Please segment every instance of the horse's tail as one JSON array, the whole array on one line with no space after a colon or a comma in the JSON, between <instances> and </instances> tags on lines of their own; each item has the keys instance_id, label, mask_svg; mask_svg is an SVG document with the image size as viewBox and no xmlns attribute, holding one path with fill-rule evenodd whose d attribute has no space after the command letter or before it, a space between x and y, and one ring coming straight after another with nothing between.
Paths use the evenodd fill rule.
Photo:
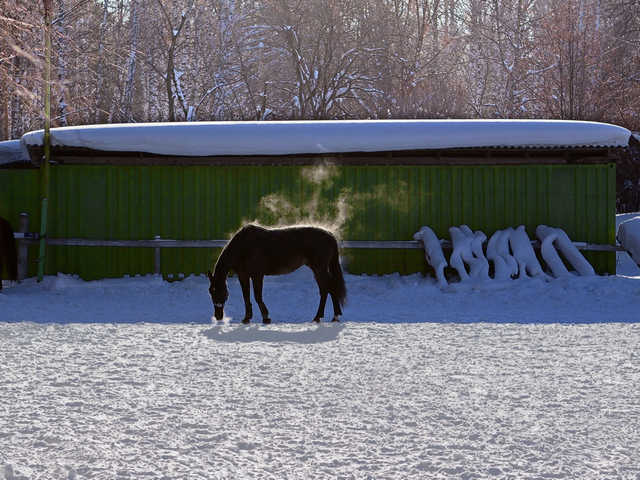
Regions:
<instances>
[{"instance_id":1,"label":"horse's tail","mask_svg":"<svg viewBox=\"0 0 640 480\"><path fill-rule=\"evenodd\" d=\"M3 218L0 218L0 231L2 235L2 238L0 242L3 251L0 252L0 255L4 255L4 259L7 265L7 270L10 280L17 280L17 254L14 235L14 232L9 222Z\"/></svg>"},{"instance_id":2,"label":"horse's tail","mask_svg":"<svg viewBox=\"0 0 640 480\"><path fill-rule=\"evenodd\" d=\"M339 259L339 253L337 244L329 264L330 280L330 291L333 298L338 300L341 307L347 306L347 291Z\"/></svg>"}]
</instances>

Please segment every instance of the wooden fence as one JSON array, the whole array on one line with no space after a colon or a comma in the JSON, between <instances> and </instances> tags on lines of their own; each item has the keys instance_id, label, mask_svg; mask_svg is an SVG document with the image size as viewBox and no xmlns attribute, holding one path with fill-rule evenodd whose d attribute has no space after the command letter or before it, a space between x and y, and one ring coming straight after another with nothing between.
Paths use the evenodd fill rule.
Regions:
<instances>
[{"instance_id":1,"label":"wooden fence","mask_svg":"<svg viewBox=\"0 0 640 480\"><path fill-rule=\"evenodd\" d=\"M166 248L223 248L229 240L183 240L163 239L158 235L154 239L146 240L113 240L66 238L46 238L45 243L49 246L104 247L148 248L153 250L153 274L160 274L161 258L161 249ZM18 281L23 281L27 277L28 255L28 246L39 244L39 233L29 232L28 215L22 213L18 232L13 235L19 241L18 258ZM424 249L424 244L420 241L339 241L339 247L345 249ZM623 247L618 245L589 243L583 242L572 242L578 250L588 251L611 252L624 251ZM444 249L452 249L452 242L442 239L441 244ZM541 244L537 239L530 242L534 248L539 249Z\"/></svg>"}]
</instances>

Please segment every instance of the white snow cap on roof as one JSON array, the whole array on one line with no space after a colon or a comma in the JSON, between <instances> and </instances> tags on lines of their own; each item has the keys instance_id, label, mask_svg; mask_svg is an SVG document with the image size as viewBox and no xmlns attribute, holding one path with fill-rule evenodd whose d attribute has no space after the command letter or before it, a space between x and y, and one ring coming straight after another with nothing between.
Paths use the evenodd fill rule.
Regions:
<instances>
[{"instance_id":1,"label":"white snow cap on roof","mask_svg":"<svg viewBox=\"0 0 640 480\"><path fill-rule=\"evenodd\" d=\"M81 147L105 151L142 152L164 155L192 156L313 154L486 147L512 148L595 147L626 147L631 134L628 130L614 125L592 122L552 120L362 120L356 121L223 122L152 123L142 124L113 124L57 128L51 130L52 146ZM36 131L25 134L20 141L24 151L28 146L43 145L44 131Z\"/></svg>"},{"instance_id":2,"label":"white snow cap on roof","mask_svg":"<svg viewBox=\"0 0 640 480\"><path fill-rule=\"evenodd\" d=\"M9 141L4 141L0 142L0 165L23 161L28 161L28 156L25 157L20 145L20 140L11 140Z\"/></svg>"}]
</instances>

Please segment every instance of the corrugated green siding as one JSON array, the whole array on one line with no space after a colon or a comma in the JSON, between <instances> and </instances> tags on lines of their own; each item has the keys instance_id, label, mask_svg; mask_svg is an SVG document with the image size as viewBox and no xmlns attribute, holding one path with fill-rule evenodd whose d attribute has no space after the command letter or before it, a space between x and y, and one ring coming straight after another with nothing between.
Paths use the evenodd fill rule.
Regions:
<instances>
[{"instance_id":1,"label":"corrugated green siding","mask_svg":"<svg viewBox=\"0 0 640 480\"><path fill-rule=\"evenodd\" d=\"M0 216L7 219L15 230L18 230L20 215L23 212L30 214L30 230L35 231L39 230L41 205L40 186L40 172L36 170L0 170ZM38 265L34 262L38 257L38 246L30 246L29 251L29 260L28 275L33 276L37 275Z\"/></svg>"},{"instance_id":2,"label":"corrugated green siding","mask_svg":"<svg viewBox=\"0 0 640 480\"><path fill-rule=\"evenodd\" d=\"M345 198L351 207L351 214L343 227L342 238L350 240L409 240L422 225L429 225L439 237L449 238L448 227L465 224L491 235L495 230L524 224L531 238L537 225L545 224L562 228L576 241L614 243L615 230L615 165L535 166L335 166L332 174L317 185L310 178L310 167L286 166L185 166L58 166L51 169L50 236L107 239L153 239L156 235L173 239L227 239L243 222L258 218L265 223L276 219L257 207L263 197L274 193L298 208L316 198L320 200L314 211L316 218L332 214L339 196ZM46 273L77 273L85 279L151 273L153 256L151 249L76 247L49 247ZM2 170L0 174L0 213L17 226L20 212L29 212L32 231L40 224L39 172L30 170ZM346 251L351 273L409 273L428 269L421 251L404 250ZM201 273L212 267L218 252L214 249L162 249L162 274ZM598 272L615 272L614 254L589 253L588 257ZM36 259L37 252L32 248L30 258ZM35 275L35 267L32 263L29 274ZM292 214L283 207L282 214Z\"/></svg>"}]
</instances>

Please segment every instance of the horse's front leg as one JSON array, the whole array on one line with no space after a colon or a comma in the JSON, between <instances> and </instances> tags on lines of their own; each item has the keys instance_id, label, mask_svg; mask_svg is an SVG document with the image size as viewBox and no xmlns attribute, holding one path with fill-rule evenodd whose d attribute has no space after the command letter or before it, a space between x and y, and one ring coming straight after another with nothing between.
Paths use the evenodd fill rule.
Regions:
<instances>
[{"instance_id":1,"label":"horse's front leg","mask_svg":"<svg viewBox=\"0 0 640 480\"><path fill-rule=\"evenodd\" d=\"M254 293L254 297L260 309L263 319L263 324L270 324L271 320L269 317L269 312L263 300L262 293L263 295L263 276L257 276L252 278L253 284Z\"/></svg>"},{"instance_id":2,"label":"horse's front leg","mask_svg":"<svg viewBox=\"0 0 640 480\"><path fill-rule=\"evenodd\" d=\"M250 299L250 279L248 275L242 274L238 274L239 283L240 283L242 290L245 306L245 316L241 323L248 324L252 318L252 307Z\"/></svg>"}]
</instances>

